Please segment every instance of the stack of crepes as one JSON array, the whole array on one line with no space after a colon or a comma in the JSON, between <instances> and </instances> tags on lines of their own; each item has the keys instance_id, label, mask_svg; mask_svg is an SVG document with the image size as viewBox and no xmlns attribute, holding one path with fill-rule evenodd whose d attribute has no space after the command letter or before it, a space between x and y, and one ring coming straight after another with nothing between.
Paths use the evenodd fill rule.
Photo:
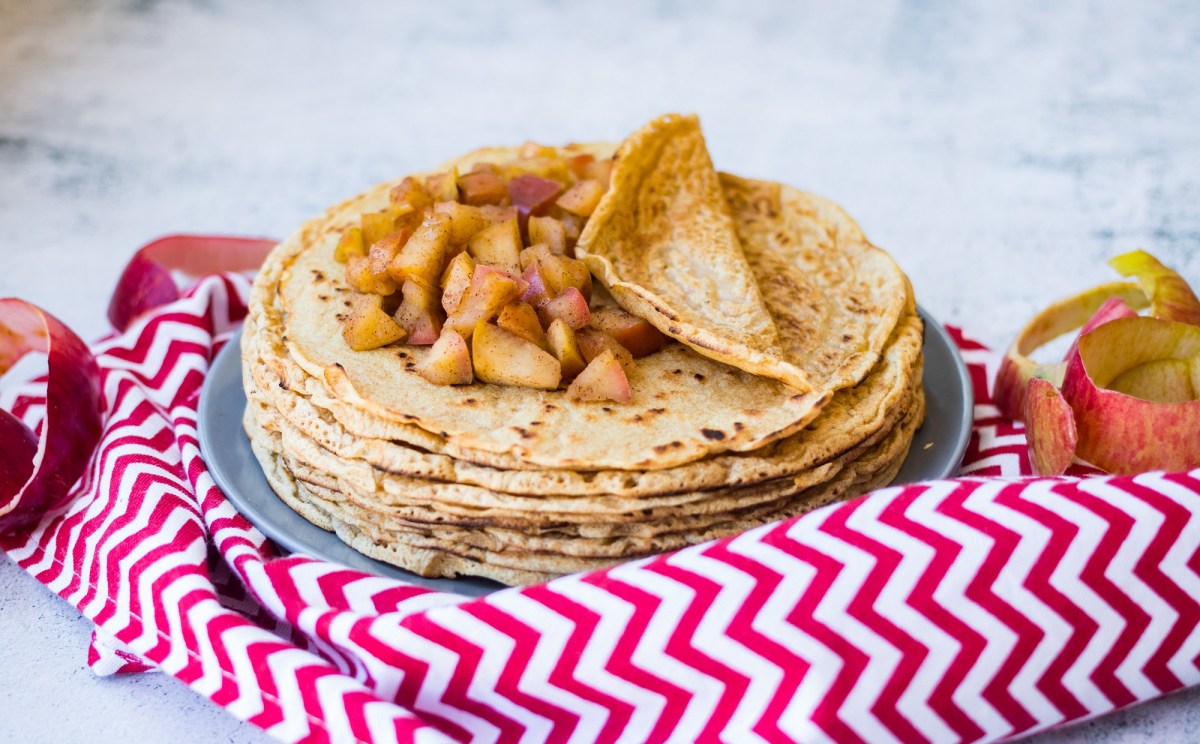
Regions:
<instances>
[{"instance_id":1,"label":"stack of crepes","mask_svg":"<svg viewBox=\"0 0 1200 744\"><path fill-rule=\"evenodd\" d=\"M888 254L870 244L848 214L827 199L784 185L715 172L696 117L671 115L654 120L619 145L573 145L572 149L614 159L607 189L573 248L597 281L596 294L647 320L674 341L629 368L630 403L573 400L563 389L549 391L495 384L435 386L412 371L429 347L393 346L353 352L339 331L349 291L333 254L342 231L365 212L383 209L397 181L376 187L310 220L271 253L256 281L242 341L247 433L272 488L290 507L364 554L426 576L478 575L510 584L530 584L743 531L885 485L896 476L924 414L922 328L908 280ZM467 173L475 163L516 157L516 148L488 148L440 167Z\"/></svg>"}]
</instances>

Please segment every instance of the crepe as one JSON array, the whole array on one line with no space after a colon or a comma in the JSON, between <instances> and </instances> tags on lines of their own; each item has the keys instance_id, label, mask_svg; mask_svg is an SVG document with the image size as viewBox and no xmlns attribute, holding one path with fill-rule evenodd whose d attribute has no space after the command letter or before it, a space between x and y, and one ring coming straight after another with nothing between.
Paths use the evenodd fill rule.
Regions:
<instances>
[{"instance_id":1,"label":"crepe","mask_svg":"<svg viewBox=\"0 0 1200 744\"><path fill-rule=\"evenodd\" d=\"M699 353L752 374L778 379L802 391L813 389L802 370L784 356L780 338L738 238L730 210L708 152L697 117L670 115L654 120L628 138L616 152L611 185L579 238L576 253L623 307Z\"/></svg>"}]
</instances>

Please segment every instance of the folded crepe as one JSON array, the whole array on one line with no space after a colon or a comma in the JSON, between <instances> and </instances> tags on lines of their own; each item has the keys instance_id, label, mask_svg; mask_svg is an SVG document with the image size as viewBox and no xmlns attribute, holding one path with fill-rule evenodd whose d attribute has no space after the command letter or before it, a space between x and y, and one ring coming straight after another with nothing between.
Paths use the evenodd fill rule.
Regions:
<instances>
[{"instance_id":1,"label":"folded crepe","mask_svg":"<svg viewBox=\"0 0 1200 744\"><path fill-rule=\"evenodd\" d=\"M702 355L759 376L777 379L803 392L813 389L803 370L785 356L778 331L739 241L732 215L695 116L669 115L653 120L622 143L615 155L611 186L590 219L576 247L576 254L602 282L621 306Z\"/></svg>"}]
</instances>

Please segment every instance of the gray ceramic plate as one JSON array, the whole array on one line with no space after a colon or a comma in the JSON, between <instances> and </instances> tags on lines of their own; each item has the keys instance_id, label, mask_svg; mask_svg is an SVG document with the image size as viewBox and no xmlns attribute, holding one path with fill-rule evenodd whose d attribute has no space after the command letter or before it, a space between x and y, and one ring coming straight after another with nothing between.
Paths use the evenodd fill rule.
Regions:
<instances>
[{"instance_id":1,"label":"gray ceramic plate","mask_svg":"<svg viewBox=\"0 0 1200 744\"><path fill-rule=\"evenodd\" d=\"M217 356L202 391L199 408L199 437L202 453L215 480L237 510L282 548L338 563L378 575L392 577L442 591L479 596L503 587L499 583L479 578L429 579L369 558L349 548L334 535L311 524L276 497L267 482L240 426L246 400L242 387L238 338L234 337ZM896 481L902 483L941 478L955 473L969 441L973 410L973 395L967 371L952 342L942 326L921 309L926 328L924 382L927 398L927 414Z\"/></svg>"}]
</instances>

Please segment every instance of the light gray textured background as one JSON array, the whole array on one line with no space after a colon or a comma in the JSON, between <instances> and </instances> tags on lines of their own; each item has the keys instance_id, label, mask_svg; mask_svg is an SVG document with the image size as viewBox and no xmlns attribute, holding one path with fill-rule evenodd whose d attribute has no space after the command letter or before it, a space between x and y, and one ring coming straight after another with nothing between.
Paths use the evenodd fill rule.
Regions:
<instances>
[{"instance_id":1,"label":"light gray textured background","mask_svg":"<svg viewBox=\"0 0 1200 744\"><path fill-rule=\"evenodd\" d=\"M1200 281L1200 5L1188 2L864 2L450 3L180 2L71 3L0 0L0 296L17 295L41 304L88 337L103 332L106 300L123 263L136 247L163 232L186 231L282 236L307 215L366 186L484 144L619 138L648 118L672 110L700 112L717 166L737 173L782 180L829 195L850 209L873 240L891 251L909 273L924 307L994 345L1004 346L1025 318L1052 299L1110 277L1104 258L1140 245ZM84 666L89 624L4 558L0 562L0 741L250 741L266 738L163 676L97 680ZM1195 742L1200 725L1197 694L1185 693L1038 739L1043 742Z\"/></svg>"}]
</instances>

